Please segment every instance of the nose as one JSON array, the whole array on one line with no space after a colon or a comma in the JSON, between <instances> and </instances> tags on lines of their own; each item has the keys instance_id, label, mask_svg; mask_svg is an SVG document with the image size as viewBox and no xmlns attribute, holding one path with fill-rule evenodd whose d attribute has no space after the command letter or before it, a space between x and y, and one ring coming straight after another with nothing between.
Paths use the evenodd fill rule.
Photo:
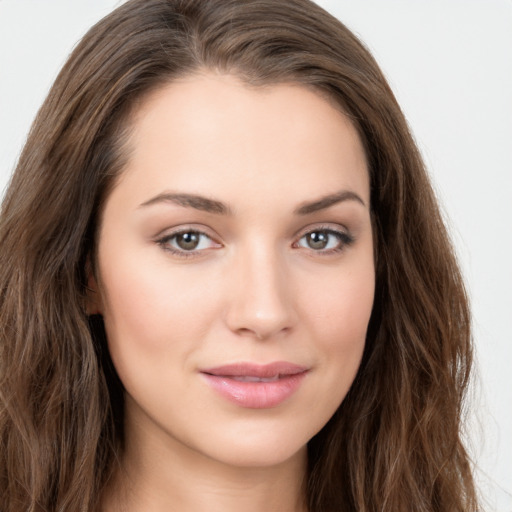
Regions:
<instances>
[{"instance_id":1,"label":"nose","mask_svg":"<svg viewBox=\"0 0 512 512\"><path fill-rule=\"evenodd\" d=\"M277 252L267 249L259 248L239 255L230 277L232 286L227 314L227 322L229 329L239 335L251 337L261 340L268 339L287 332L293 328L297 318L293 297L293 288L285 263L281 261Z\"/></svg>"}]
</instances>

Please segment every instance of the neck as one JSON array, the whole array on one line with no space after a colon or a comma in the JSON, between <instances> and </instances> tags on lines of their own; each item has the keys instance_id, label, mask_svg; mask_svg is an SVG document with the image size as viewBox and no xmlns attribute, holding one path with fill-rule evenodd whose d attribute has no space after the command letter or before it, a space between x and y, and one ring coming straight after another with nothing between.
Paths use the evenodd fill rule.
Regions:
<instances>
[{"instance_id":1,"label":"neck","mask_svg":"<svg viewBox=\"0 0 512 512\"><path fill-rule=\"evenodd\" d=\"M134 431L128 431L126 437L126 450L121 459L120 467L105 493L102 508L103 512L133 512L143 510L158 512L177 510L184 512L241 512L261 512L271 510L283 512L306 512L304 484L306 474L307 456L305 447L289 459L276 465L262 467L232 466L210 458L168 438L163 443L147 436L138 436Z\"/></svg>"}]
</instances>

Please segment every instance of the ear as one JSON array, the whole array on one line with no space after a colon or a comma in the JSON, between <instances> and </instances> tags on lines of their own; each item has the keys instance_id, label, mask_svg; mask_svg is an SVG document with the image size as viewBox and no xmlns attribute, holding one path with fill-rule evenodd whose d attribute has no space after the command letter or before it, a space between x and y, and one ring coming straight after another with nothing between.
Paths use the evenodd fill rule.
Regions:
<instances>
[{"instance_id":1,"label":"ear","mask_svg":"<svg viewBox=\"0 0 512 512\"><path fill-rule=\"evenodd\" d=\"M95 315L103 313L103 306L100 289L90 258L88 258L86 264L86 277L87 281L86 298L85 308L87 316Z\"/></svg>"}]
</instances>

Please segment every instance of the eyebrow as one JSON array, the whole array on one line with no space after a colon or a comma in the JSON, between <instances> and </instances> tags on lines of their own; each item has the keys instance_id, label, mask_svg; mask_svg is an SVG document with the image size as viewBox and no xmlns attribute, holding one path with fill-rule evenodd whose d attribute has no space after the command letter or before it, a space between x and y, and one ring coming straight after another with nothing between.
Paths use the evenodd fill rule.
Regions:
<instances>
[{"instance_id":1,"label":"eyebrow","mask_svg":"<svg viewBox=\"0 0 512 512\"><path fill-rule=\"evenodd\" d=\"M139 207L145 207L160 203L170 203L185 207L220 215L232 215L232 211L229 206L219 201L198 195L185 193L170 193L166 192L158 195L141 204ZM355 201L366 207L365 203L359 195L354 192L345 190L325 196L313 201L303 203L294 210L294 215L307 215L330 207L341 202L350 201Z\"/></svg>"},{"instance_id":2,"label":"eyebrow","mask_svg":"<svg viewBox=\"0 0 512 512\"><path fill-rule=\"evenodd\" d=\"M354 192L345 190L332 194L328 195L313 201L302 203L298 208L294 210L294 213L298 215L307 215L330 207L341 202L350 201L355 201L366 207L366 205L362 198Z\"/></svg>"},{"instance_id":3,"label":"eyebrow","mask_svg":"<svg viewBox=\"0 0 512 512\"><path fill-rule=\"evenodd\" d=\"M184 207L192 208L210 213L222 215L231 215L232 213L231 209L222 202L198 195L185 193L162 193L141 204L140 207L144 207L159 203L172 203Z\"/></svg>"}]
</instances>

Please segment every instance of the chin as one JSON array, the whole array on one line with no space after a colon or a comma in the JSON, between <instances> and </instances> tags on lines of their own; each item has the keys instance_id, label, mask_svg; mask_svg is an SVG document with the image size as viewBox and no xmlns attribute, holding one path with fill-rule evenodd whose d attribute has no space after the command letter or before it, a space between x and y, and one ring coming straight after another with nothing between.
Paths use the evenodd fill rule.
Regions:
<instances>
[{"instance_id":1,"label":"chin","mask_svg":"<svg viewBox=\"0 0 512 512\"><path fill-rule=\"evenodd\" d=\"M215 436L213 431L207 446L203 445L202 452L209 454L210 458L217 460L231 466L243 468L266 468L283 464L295 460L303 463L307 455L307 443L320 428L300 428L295 422L291 425L278 425L274 422L266 423L259 422L255 424L242 426L235 431L224 432L223 435Z\"/></svg>"},{"instance_id":2,"label":"chin","mask_svg":"<svg viewBox=\"0 0 512 512\"><path fill-rule=\"evenodd\" d=\"M232 443L229 449L229 453L219 454L215 457L229 466L247 469L251 469L278 467L285 464L296 462L301 465L307 459L307 445L305 444L298 446L287 446L282 443L265 443L254 446L241 445Z\"/></svg>"}]
</instances>

